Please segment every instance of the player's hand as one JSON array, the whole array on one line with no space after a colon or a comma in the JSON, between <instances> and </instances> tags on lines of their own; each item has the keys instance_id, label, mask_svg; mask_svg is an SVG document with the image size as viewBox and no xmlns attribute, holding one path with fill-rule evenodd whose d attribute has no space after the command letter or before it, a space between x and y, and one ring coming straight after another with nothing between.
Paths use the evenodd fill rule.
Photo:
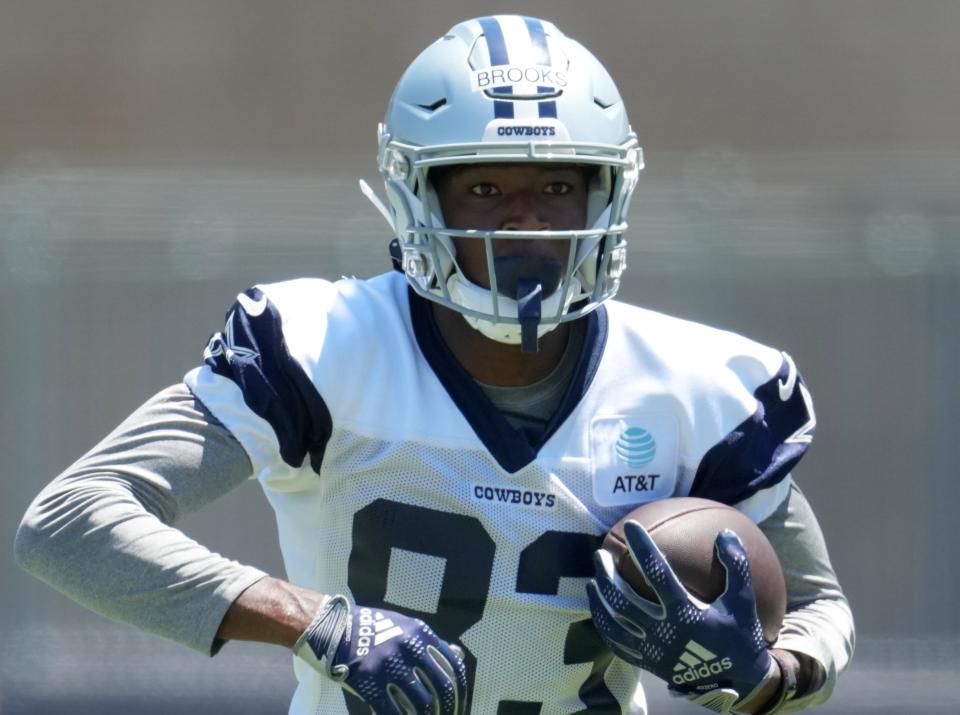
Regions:
<instances>
[{"instance_id":1,"label":"player's hand","mask_svg":"<svg viewBox=\"0 0 960 715\"><path fill-rule=\"evenodd\" d=\"M441 640L424 621L387 610L352 605L342 596L334 596L325 602L311 624L294 644L294 652L322 673L337 681L373 708L376 715L464 715L467 703L467 670L458 649Z\"/></svg>"},{"instance_id":2,"label":"player's hand","mask_svg":"<svg viewBox=\"0 0 960 715\"><path fill-rule=\"evenodd\" d=\"M717 537L715 545L718 556L726 571L726 590L714 603L706 604L692 597L679 580L647 532L636 522L628 521L623 529L631 557L659 599L659 603L642 598L617 573L610 554L600 549L595 555L596 576L587 585L593 621L603 640L616 655L666 681L671 689L716 712L728 712L743 702L779 670L768 652L759 620L746 554L740 540L732 531L726 530Z\"/></svg>"}]
</instances>

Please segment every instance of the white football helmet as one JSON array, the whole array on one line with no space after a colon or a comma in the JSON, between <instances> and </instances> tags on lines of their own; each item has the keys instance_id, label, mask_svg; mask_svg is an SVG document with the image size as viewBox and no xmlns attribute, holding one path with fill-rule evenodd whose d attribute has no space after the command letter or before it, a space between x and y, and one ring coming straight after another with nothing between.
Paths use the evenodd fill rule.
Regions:
<instances>
[{"instance_id":1,"label":"white football helmet","mask_svg":"<svg viewBox=\"0 0 960 715\"><path fill-rule=\"evenodd\" d=\"M525 349L536 349L536 339L561 322L581 317L615 294L626 263L625 216L643 163L641 148L629 125L623 102L607 70L589 51L548 22L528 17L503 15L463 21L423 51L399 80L379 130L378 165L384 179L389 209L379 202L366 184L361 186L392 225L399 242L400 264L415 293L462 313L469 323L488 337L507 344L523 343ZM588 190L587 225L582 231L487 231L446 225L428 173L435 166L494 162L583 164L598 167ZM485 241L486 256L491 257L493 239L572 239L570 254L557 275L539 275L534 262L500 272L495 259L488 267L490 290L471 282L461 273L451 238L464 237Z\"/></svg>"}]
</instances>

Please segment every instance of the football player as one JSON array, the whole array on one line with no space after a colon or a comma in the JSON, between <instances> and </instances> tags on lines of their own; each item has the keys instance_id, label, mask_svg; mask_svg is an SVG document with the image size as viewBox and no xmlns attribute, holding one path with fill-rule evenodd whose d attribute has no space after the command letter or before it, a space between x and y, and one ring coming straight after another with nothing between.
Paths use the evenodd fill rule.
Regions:
<instances>
[{"instance_id":1,"label":"football player","mask_svg":"<svg viewBox=\"0 0 960 715\"><path fill-rule=\"evenodd\" d=\"M717 711L787 712L825 701L851 654L854 627L812 511L789 474L814 436L815 419L810 395L790 356L742 337L613 301L626 264L625 218L644 161L620 95L600 61L549 22L515 15L463 21L423 51L398 82L379 132L378 158L387 200L362 187L392 225L395 270L368 280L301 279L254 287L240 294L203 354L203 364L141 406L107 438L40 492L17 533L17 558L25 568L98 612L214 655L228 639L272 642L292 649L298 684L290 709L293 713L426 713L495 715L647 712L638 669L660 676L675 693ZM735 505L763 527L785 566L790 605L777 643L763 642L740 541L724 532L716 548L729 573L727 593L711 605L689 596L640 526L626 529L631 552L660 596L657 603L637 597L597 550L609 526L642 502L691 494ZM229 560L186 538L173 523L251 477L259 480L276 514L287 580Z\"/></svg>"}]
</instances>

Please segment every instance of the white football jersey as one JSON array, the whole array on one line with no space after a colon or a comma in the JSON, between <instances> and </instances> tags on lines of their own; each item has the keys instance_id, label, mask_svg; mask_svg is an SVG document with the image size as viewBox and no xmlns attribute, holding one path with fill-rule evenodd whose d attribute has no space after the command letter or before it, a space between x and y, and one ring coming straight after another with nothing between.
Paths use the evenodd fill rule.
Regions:
<instances>
[{"instance_id":1,"label":"white football jersey","mask_svg":"<svg viewBox=\"0 0 960 715\"><path fill-rule=\"evenodd\" d=\"M368 280L299 280L255 287L241 295L205 351L205 364L186 375L186 384L243 445L275 513L289 580L325 593L346 593L357 603L421 616L443 638L463 646L471 675L473 715L569 715L573 713L644 713L645 705L636 670L610 654L592 627L585 588L592 571L592 555L610 526L639 503L672 496L700 496L742 506L757 522L770 515L788 491L790 470L809 445L815 423L809 395L789 356L736 335L612 301L589 315L583 349L566 397L539 443L513 429L446 349L433 322L431 305L411 294L402 274L394 272ZM295 658L298 685L291 713L370 713L369 709Z\"/></svg>"}]
</instances>

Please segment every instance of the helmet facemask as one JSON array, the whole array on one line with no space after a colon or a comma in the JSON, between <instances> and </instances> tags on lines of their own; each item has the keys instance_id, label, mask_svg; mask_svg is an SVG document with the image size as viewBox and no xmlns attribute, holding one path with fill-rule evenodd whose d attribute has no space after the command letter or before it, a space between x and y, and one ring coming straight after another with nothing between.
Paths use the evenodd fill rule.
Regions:
<instances>
[{"instance_id":1,"label":"helmet facemask","mask_svg":"<svg viewBox=\"0 0 960 715\"><path fill-rule=\"evenodd\" d=\"M390 208L379 206L390 222L399 241L402 269L416 293L462 314L469 324L493 340L535 351L537 339L563 322L583 317L616 292L625 263L625 216L643 159L636 137L628 128L619 96L602 67L588 52L548 23L532 19L503 16L462 23L428 48L406 72L391 100L386 123L380 126L378 160ZM500 163L573 164L591 168L587 189L586 226L575 230L513 231L447 226L429 172L444 166ZM470 84L478 56L485 56L484 38L494 22L517 35L516 28L542 26L542 37L530 29L530 37L551 48L551 56L564 58L565 89L532 96L517 90L512 101L519 120L503 119L493 105L504 104L510 95L478 91ZM559 266L540 260L504 260L494 255L493 241L506 240L569 240L569 252ZM489 289L470 281L459 268L453 239L484 241ZM539 118L526 119L547 97L553 109ZM512 57L523 56L513 43L509 48Z\"/></svg>"}]
</instances>

